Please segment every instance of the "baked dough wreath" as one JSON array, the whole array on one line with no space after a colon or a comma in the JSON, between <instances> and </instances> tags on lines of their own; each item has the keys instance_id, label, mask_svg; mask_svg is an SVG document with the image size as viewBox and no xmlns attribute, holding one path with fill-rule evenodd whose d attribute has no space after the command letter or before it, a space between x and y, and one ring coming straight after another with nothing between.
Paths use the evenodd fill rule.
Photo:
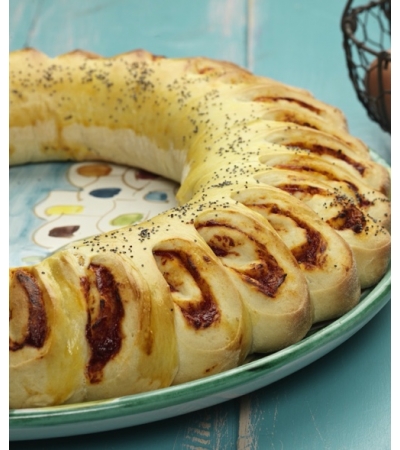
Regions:
<instances>
[{"instance_id":1,"label":"baked dough wreath","mask_svg":"<svg viewBox=\"0 0 400 450\"><path fill-rule=\"evenodd\" d=\"M10 53L10 165L56 160L99 160L138 167L179 182L179 206L142 223L78 241L46 258L37 265L10 269L10 408L39 407L115 397L161 388L215 374L242 364L250 353L271 353L301 340L314 323L338 318L357 304L362 289L376 284L388 268L390 256L390 177L387 169L374 161L363 143L349 134L342 112L314 98L309 92L252 74L230 63L201 58L169 59L138 50L107 59L81 50L51 58L31 48Z\"/></svg>"}]
</instances>

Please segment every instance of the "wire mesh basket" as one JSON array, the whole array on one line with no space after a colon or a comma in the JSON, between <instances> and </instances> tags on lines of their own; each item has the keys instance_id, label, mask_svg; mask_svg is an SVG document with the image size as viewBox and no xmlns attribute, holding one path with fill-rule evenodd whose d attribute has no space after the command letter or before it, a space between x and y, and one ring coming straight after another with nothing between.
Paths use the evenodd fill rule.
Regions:
<instances>
[{"instance_id":1,"label":"wire mesh basket","mask_svg":"<svg viewBox=\"0 0 400 450\"><path fill-rule=\"evenodd\" d=\"M369 3L360 5L354 0L348 0L342 16L341 26L343 34L343 44L350 78L360 101L365 107L370 118L379 124L383 130L391 133L391 51L391 2L387 0L376 0Z\"/></svg>"}]
</instances>

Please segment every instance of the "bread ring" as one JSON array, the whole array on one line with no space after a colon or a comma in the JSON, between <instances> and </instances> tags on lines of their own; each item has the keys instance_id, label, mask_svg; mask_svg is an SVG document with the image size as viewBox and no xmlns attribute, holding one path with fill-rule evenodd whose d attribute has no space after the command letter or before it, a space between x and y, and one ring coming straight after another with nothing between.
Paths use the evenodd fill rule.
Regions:
<instances>
[{"instance_id":1,"label":"bread ring","mask_svg":"<svg viewBox=\"0 0 400 450\"><path fill-rule=\"evenodd\" d=\"M32 48L10 53L10 165L53 160L100 160L139 167L181 183L177 197L181 205L140 224L77 241L32 267L10 268L10 408L47 406L127 395L186 382L236 367L252 352L273 352L303 339L313 323L337 318L357 305L361 288L375 284L386 272L390 259L390 178L388 170L372 160L365 145L349 134L343 113L313 97L308 91L255 75L231 63L201 58L168 59L139 50L109 58L78 50L52 59Z\"/></svg>"}]
</instances>

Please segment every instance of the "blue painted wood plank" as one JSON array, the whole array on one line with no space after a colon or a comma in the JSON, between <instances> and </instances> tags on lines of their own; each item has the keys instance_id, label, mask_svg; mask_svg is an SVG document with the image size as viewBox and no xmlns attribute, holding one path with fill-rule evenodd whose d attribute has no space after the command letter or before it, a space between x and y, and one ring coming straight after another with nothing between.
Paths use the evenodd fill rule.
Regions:
<instances>
[{"instance_id":1,"label":"blue painted wood plank","mask_svg":"<svg viewBox=\"0 0 400 450\"><path fill-rule=\"evenodd\" d=\"M236 448L238 415L237 411L238 401L234 400L216 406L174 418L135 427L95 434L64 438L50 439L38 441L29 441L29 448L33 450L44 450L57 448L57 450L68 450L72 448L92 450L110 449L127 450L135 449L152 450L190 449L203 450L230 450ZM26 449L27 442L10 442L10 449L19 450Z\"/></svg>"},{"instance_id":2,"label":"blue painted wood plank","mask_svg":"<svg viewBox=\"0 0 400 450\"><path fill-rule=\"evenodd\" d=\"M391 406L390 397L391 390L390 369L390 324L391 310L388 304L369 324L345 343L318 361L285 379L250 395L251 421L256 444L254 448L265 449L279 448L317 450L322 449L342 450L383 449L390 449L390 410Z\"/></svg>"},{"instance_id":3,"label":"blue painted wood plank","mask_svg":"<svg viewBox=\"0 0 400 450\"><path fill-rule=\"evenodd\" d=\"M32 22L31 14L26 13L18 23L20 28L30 30L26 43L52 56L79 48L108 56L138 48L144 48L154 53L171 57L186 56L205 56L233 61L241 65L245 65L246 39L246 0L211 0L194 2L183 0L168 2L161 0L144 1L140 0L67 0L42 0ZM24 40L11 36L10 49L19 48ZM30 2L16 2L12 12L13 17L18 9L25 8ZM30 5L29 12L34 8Z\"/></svg>"},{"instance_id":4,"label":"blue painted wood plank","mask_svg":"<svg viewBox=\"0 0 400 450\"><path fill-rule=\"evenodd\" d=\"M23 1L15 1L11 0L9 3L9 25L10 45L10 49L15 49L25 47L29 45L30 37L35 27L35 18L38 17L40 1L39 0Z\"/></svg>"},{"instance_id":5,"label":"blue painted wood plank","mask_svg":"<svg viewBox=\"0 0 400 450\"><path fill-rule=\"evenodd\" d=\"M323 2L316 0L299 1L287 0L274 1L252 0L249 14L252 25L249 31L249 54L250 68L257 73L309 90L318 98L341 109L347 117L351 133L360 138L390 163L390 135L382 131L378 125L369 119L365 110L359 101L349 79L343 47L340 23L344 7L346 2L335 1Z\"/></svg>"}]
</instances>

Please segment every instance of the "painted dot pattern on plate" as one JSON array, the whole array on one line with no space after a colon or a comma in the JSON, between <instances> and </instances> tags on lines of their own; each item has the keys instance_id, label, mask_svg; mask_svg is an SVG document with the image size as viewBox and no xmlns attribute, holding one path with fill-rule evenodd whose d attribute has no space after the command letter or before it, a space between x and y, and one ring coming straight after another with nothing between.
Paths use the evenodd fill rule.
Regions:
<instances>
[{"instance_id":1,"label":"painted dot pattern on plate","mask_svg":"<svg viewBox=\"0 0 400 450\"><path fill-rule=\"evenodd\" d=\"M168 199L167 193L163 191L150 191L152 192L148 192L145 196L144 199L150 201L157 201L166 202Z\"/></svg>"},{"instance_id":2,"label":"painted dot pattern on plate","mask_svg":"<svg viewBox=\"0 0 400 450\"><path fill-rule=\"evenodd\" d=\"M71 186L71 190L57 190L57 184L48 194L45 198L33 206L35 216L41 220L40 226L32 230L33 248L42 249L36 254L23 254L24 261L36 261L74 241L122 227L135 224L154 216L177 205L175 197L178 186L175 182L170 181L146 171L113 164L80 162L66 165L66 177Z\"/></svg>"},{"instance_id":3,"label":"painted dot pattern on plate","mask_svg":"<svg viewBox=\"0 0 400 450\"><path fill-rule=\"evenodd\" d=\"M132 225L137 222L139 222L144 219L143 218L143 214L139 213L129 213L127 214L123 214L116 217L112 220L111 219L110 224L113 226L125 226Z\"/></svg>"},{"instance_id":4,"label":"painted dot pattern on plate","mask_svg":"<svg viewBox=\"0 0 400 450\"><path fill-rule=\"evenodd\" d=\"M106 176L110 174L112 170L111 166L107 164L88 164L86 165L80 166L77 170L77 174L87 177L97 177Z\"/></svg>"},{"instance_id":5,"label":"painted dot pattern on plate","mask_svg":"<svg viewBox=\"0 0 400 450\"><path fill-rule=\"evenodd\" d=\"M115 196L120 193L121 189L119 188L101 188L90 191L90 195L94 197L101 198L111 198Z\"/></svg>"},{"instance_id":6,"label":"painted dot pattern on plate","mask_svg":"<svg viewBox=\"0 0 400 450\"><path fill-rule=\"evenodd\" d=\"M45 211L48 216L70 215L81 214L84 210L84 206L80 205L68 205L58 204L60 205L55 205L48 207Z\"/></svg>"},{"instance_id":7,"label":"painted dot pattern on plate","mask_svg":"<svg viewBox=\"0 0 400 450\"><path fill-rule=\"evenodd\" d=\"M74 225L70 226L64 226L52 228L49 232L49 236L52 237L57 237L68 238L74 236L74 233L80 229L79 225Z\"/></svg>"}]
</instances>

